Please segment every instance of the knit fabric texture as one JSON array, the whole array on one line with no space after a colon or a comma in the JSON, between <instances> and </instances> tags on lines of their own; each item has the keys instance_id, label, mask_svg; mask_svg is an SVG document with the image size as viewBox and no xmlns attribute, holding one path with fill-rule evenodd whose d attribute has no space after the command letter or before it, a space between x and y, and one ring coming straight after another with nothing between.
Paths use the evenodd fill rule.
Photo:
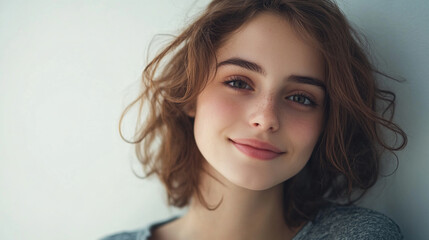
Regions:
<instances>
[{"instance_id":1,"label":"knit fabric texture","mask_svg":"<svg viewBox=\"0 0 429 240\"><path fill-rule=\"evenodd\" d=\"M331 205L320 210L314 220L307 223L292 240L398 240L403 239L400 229L396 223L385 215L370 209L354 206L349 206ZM148 240L151 235L152 230L162 225L179 218L175 217L164 221L156 222L138 230L118 233L103 238L100 240Z\"/></svg>"}]
</instances>

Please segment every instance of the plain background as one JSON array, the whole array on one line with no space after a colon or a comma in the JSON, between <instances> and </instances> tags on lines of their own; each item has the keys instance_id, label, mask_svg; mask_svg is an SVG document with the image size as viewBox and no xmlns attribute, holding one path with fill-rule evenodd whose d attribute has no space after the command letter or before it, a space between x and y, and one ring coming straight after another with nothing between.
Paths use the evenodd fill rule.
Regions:
<instances>
[{"instance_id":1,"label":"plain background","mask_svg":"<svg viewBox=\"0 0 429 240\"><path fill-rule=\"evenodd\" d=\"M140 170L131 145L123 142L118 133L118 122L123 109L137 93L139 86L138 81L146 60L149 44L154 35L160 33L176 34L207 4L207 0L194 1L190 0L91 0L57 1L51 0L0 0L0 240L33 239L96 239L116 231L141 227L150 222L183 212L166 207L166 198L161 186L155 179L141 180L134 175L132 169L138 174ZM429 66L429 2L425 0L339 0L339 4L353 24L366 35L371 47L375 64L383 71L408 81L401 83L389 82L385 85L397 93L397 105L396 120L409 135L409 144L406 150L399 153L399 168L394 175L383 179L360 204L385 213L399 224L406 239L425 239L429 234L429 187L429 163L427 159L429 138ZM132 112L124 130L126 136L131 137ZM391 156L387 156L386 174L392 169ZM150 49L156 52L157 44ZM161 38L161 44L169 38Z\"/></svg>"}]
</instances>

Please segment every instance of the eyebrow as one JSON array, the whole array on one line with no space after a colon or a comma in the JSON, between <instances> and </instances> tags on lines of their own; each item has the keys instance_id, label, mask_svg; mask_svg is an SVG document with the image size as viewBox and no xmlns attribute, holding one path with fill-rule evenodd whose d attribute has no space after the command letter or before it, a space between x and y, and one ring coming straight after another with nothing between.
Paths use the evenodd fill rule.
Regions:
<instances>
[{"instance_id":1,"label":"eyebrow","mask_svg":"<svg viewBox=\"0 0 429 240\"><path fill-rule=\"evenodd\" d=\"M234 65L250 70L258 73L264 75L266 75L266 73L262 67L257 64L253 62L248 61L240 58L231 58L217 64L217 68L221 66L228 65Z\"/></svg>"},{"instance_id":2,"label":"eyebrow","mask_svg":"<svg viewBox=\"0 0 429 240\"><path fill-rule=\"evenodd\" d=\"M251 71L256 72L265 76L266 74L265 70L259 65L256 63L246 60L240 58L234 57L218 63L216 67L218 68L222 66L229 65L233 65L250 70ZM311 77L305 76L293 75L288 78L288 80L296 83L307 84L313 85L321 88L325 91L326 91L326 87L324 83L319 79Z\"/></svg>"}]
</instances>

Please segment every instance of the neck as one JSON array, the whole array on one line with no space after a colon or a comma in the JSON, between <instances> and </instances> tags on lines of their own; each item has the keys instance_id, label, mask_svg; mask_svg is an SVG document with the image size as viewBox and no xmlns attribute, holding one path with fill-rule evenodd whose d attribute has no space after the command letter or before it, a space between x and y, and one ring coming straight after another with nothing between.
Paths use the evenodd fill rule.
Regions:
<instances>
[{"instance_id":1,"label":"neck","mask_svg":"<svg viewBox=\"0 0 429 240\"><path fill-rule=\"evenodd\" d=\"M193 197L188 213L183 218L183 239L230 239L239 240L244 239L248 240L271 239L291 239L297 230L289 229L284 221L283 214L283 206L282 202L283 188L281 184L267 190L255 191L242 188L231 183L213 169L207 171L211 174L203 173L201 178L201 193L211 209L221 203L215 210L209 210L200 202L197 196Z\"/></svg>"}]
</instances>

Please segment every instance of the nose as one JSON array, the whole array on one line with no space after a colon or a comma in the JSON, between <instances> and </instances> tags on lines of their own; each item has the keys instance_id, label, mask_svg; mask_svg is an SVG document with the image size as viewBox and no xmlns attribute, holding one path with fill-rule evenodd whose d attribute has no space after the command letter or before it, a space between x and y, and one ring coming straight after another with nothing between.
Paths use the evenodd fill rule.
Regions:
<instances>
[{"instance_id":1,"label":"nose","mask_svg":"<svg viewBox=\"0 0 429 240\"><path fill-rule=\"evenodd\" d=\"M258 99L258 103L257 103L255 108L249 119L249 123L253 128L257 128L263 131L267 131L274 132L278 130L280 126L280 124L276 107L274 96L265 96Z\"/></svg>"}]
</instances>

